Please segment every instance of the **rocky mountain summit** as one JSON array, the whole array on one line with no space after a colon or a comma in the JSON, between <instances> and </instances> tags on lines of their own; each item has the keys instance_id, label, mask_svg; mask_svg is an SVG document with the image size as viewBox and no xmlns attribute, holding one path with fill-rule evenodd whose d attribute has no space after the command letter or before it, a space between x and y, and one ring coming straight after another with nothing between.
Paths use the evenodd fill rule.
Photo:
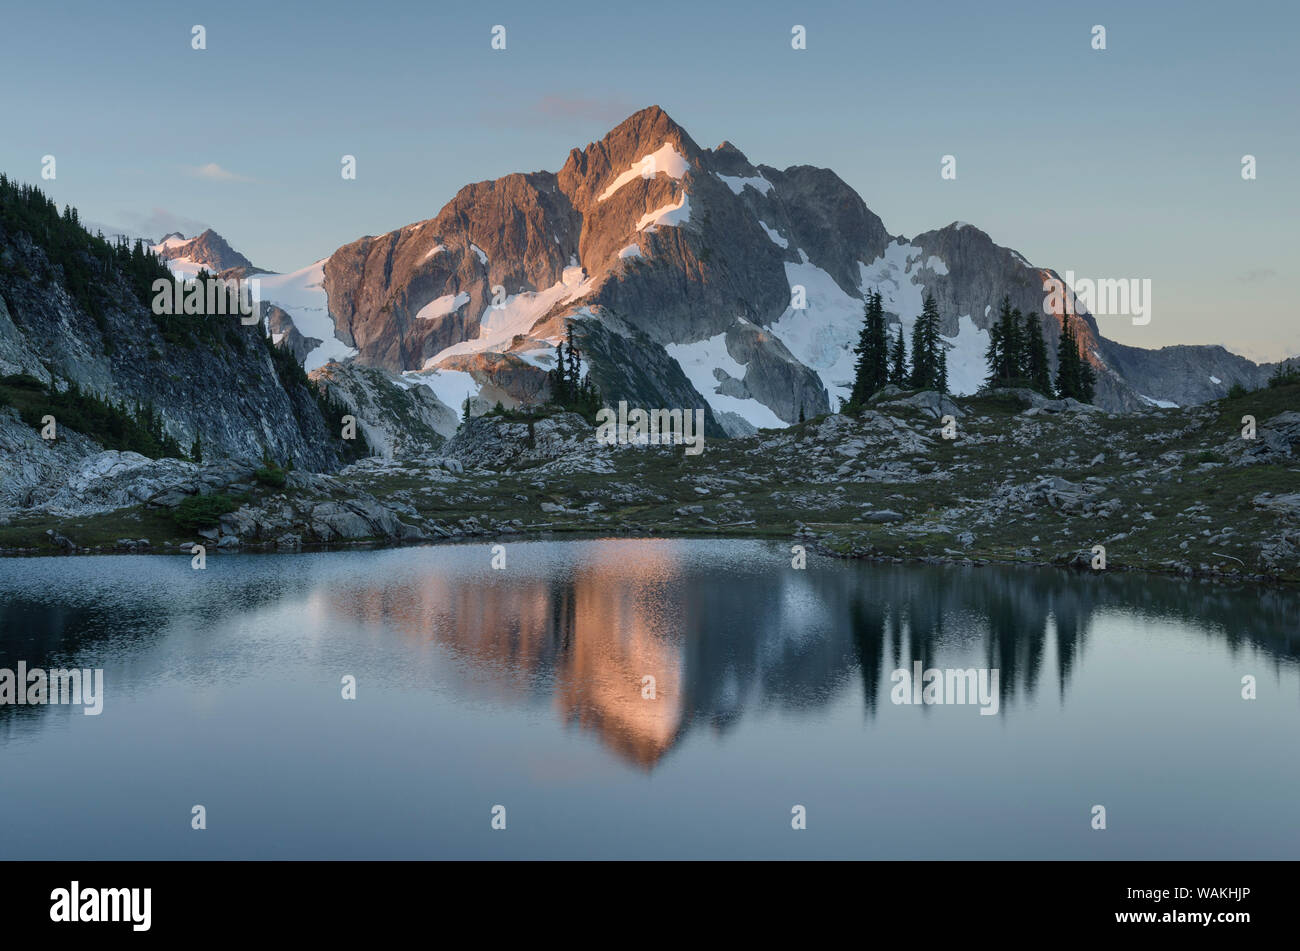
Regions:
<instances>
[{"instance_id":1,"label":"rocky mountain summit","mask_svg":"<svg viewBox=\"0 0 1300 951\"><path fill-rule=\"evenodd\" d=\"M161 260L174 262L178 269L186 270L191 277L200 268L204 268L214 275L224 272L238 272L238 276L261 273L246 257L238 252L220 235L211 228L189 239L177 231L167 235L151 249Z\"/></svg>"},{"instance_id":2,"label":"rocky mountain summit","mask_svg":"<svg viewBox=\"0 0 1300 951\"><path fill-rule=\"evenodd\" d=\"M458 405L467 378L427 373L435 368L465 375L486 404L536 404L565 326L573 323L588 369L607 400L645 406L706 408L709 432L742 435L828 412L848 394L865 293L880 290L891 327L910 332L927 292L938 300L952 389L973 394L985 378L983 355L998 304L1005 295L1023 312L1043 312L1046 281L1061 279L1051 267L1035 265L972 225L956 222L910 239L891 234L858 194L831 170L802 165L781 169L754 163L731 142L703 149L657 105L635 113L597 142L572 150L559 171L518 174L465 186L436 216L342 246L322 263L322 282L335 340L356 362L418 377L448 405ZM1270 370L1218 347L1189 346L1147 350L1117 344L1103 336L1096 318L1084 312L1076 328L1087 358L1098 372L1097 402L1108 410L1134 410L1162 403L1189 405L1224 396L1233 384L1257 388ZM1054 366L1061 307L1044 323L1049 353Z\"/></svg>"}]
</instances>

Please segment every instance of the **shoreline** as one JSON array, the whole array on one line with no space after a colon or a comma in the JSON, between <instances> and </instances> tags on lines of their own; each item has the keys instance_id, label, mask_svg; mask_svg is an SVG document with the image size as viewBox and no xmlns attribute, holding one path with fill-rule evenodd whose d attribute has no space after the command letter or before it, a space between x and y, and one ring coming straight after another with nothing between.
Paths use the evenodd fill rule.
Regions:
<instances>
[{"instance_id":1,"label":"shoreline","mask_svg":"<svg viewBox=\"0 0 1300 951\"><path fill-rule=\"evenodd\" d=\"M932 392L890 394L855 414L834 414L745 437L708 440L700 457L683 456L674 445L601 445L591 424L571 412L525 421L495 414L471 418L439 452L397 459L369 458L328 474L223 460L201 463L101 451L29 509L10 506L0 518L0 558L74 554L185 553L184 545L202 544L207 553L325 551L458 541L591 537L751 538L802 544L825 555L883 562L1064 567L1118 571L1292 585L1300 581L1300 385L1295 384L1196 407L1118 416L1085 406L1028 406L1014 391L951 399ZM1259 419L1258 438L1243 438L1239 421L1247 413ZM956 418L956 438L944 435L941 418Z\"/></svg>"},{"instance_id":2,"label":"shoreline","mask_svg":"<svg viewBox=\"0 0 1300 951\"><path fill-rule=\"evenodd\" d=\"M525 530L516 532L415 540L361 539L338 543L308 543L287 549L268 542L223 549L214 546L206 550L208 556L245 555L292 555L363 551L383 551L412 548L506 544L514 542L617 540L638 541L669 540L704 541L765 541L804 545L810 553L842 561L879 564L1048 569L1103 576L1110 573L1229 583L1290 591L1300 590L1300 579L1254 573L1242 573L1117 562L1096 570L1062 556L1049 560L1025 560L974 553L959 557L953 554L923 552L906 555L866 552L840 551L815 536L802 536L770 531L719 533L692 531L618 533L594 528L577 528L570 530ZM174 544L154 545L134 547L100 546L70 550L0 549L0 558L11 559L106 557L129 555L192 557L192 551Z\"/></svg>"}]
</instances>

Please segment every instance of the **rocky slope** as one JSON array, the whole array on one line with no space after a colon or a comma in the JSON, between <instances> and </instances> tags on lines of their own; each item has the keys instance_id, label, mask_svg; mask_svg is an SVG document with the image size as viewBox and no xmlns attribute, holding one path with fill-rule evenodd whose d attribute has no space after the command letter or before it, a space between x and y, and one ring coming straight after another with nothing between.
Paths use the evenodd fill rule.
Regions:
<instances>
[{"instance_id":1,"label":"rocky slope","mask_svg":"<svg viewBox=\"0 0 1300 951\"><path fill-rule=\"evenodd\" d=\"M341 462L338 442L299 372L286 375L275 364L258 325L243 326L237 317L179 319L171 325L157 321L114 267L101 262L93 290L101 311L92 317L68 291L63 270L30 235L0 231L0 377L23 373L61 390L72 384L111 403L152 407L161 417L163 430L187 452L197 437L208 455L256 463L267 456L317 470L336 469ZM0 439L7 448L0 470L6 475L4 496L11 498L54 491L54 473L66 473L83 458L103 448L65 428L56 443L30 438L33 432L11 409L0 416Z\"/></svg>"},{"instance_id":2,"label":"rocky slope","mask_svg":"<svg viewBox=\"0 0 1300 951\"><path fill-rule=\"evenodd\" d=\"M865 292L880 289L892 324L909 331L927 292L940 303L953 390L972 394L983 380L987 331L1005 294L1023 311L1042 311L1045 281L1060 275L995 242L978 228L957 222L909 239L893 235L855 192L830 170L802 165L780 170L753 162L731 143L703 149L661 109L652 106L631 116L598 142L572 151L559 171L512 175L464 187L435 217L341 247L322 264L336 346L365 364L399 372L440 368L466 374L475 389L488 389L483 402L530 403L540 400L554 345L571 321L606 399L656 407L705 406L710 432L740 435L826 412L847 396ZM1108 409L1135 409L1163 400L1185 405L1223 396L1233 384L1260 386L1269 371L1217 347L1181 347L1152 351L1117 345L1103 336L1093 316L1083 314L1080 336L1098 373L1098 403ZM458 406L466 379L424 377L445 403ZM1059 330L1059 312L1044 323L1053 362Z\"/></svg>"},{"instance_id":3,"label":"rocky slope","mask_svg":"<svg viewBox=\"0 0 1300 951\"><path fill-rule=\"evenodd\" d=\"M357 418L358 424L373 452L384 459L402 458L434 452L455 433L460 423L458 412L440 402L430 389L411 383L382 369L355 364L330 363L310 374L311 380L340 402Z\"/></svg>"},{"instance_id":4,"label":"rocky slope","mask_svg":"<svg viewBox=\"0 0 1300 951\"><path fill-rule=\"evenodd\" d=\"M103 476L73 480L70 489L0 526L0 547L11 553L132 550L179 551L204 539L225 549L273 549L462 538L505 540L512 536L563 533L774 537L848 556L890 560L1053 564L1091 570L1094 545L1105 547L1108 571L1138 569L1179 574L1300 582L1300 384L1189 408L1122 416L1070 401L1049 401L1023 390L965 399L886 390L859 416L831 415L749 438L707 440L701 456L685 456L679 446L600 445L591 426L572 413L536 418L491 415L473 419L433 453L396 460L366 459L328 477L292 472L282 487L262 485L247 468L116 457L96 463ZM226 493L234 509L198 536L180 530L170 514L187 496ZM1255 439L1242 438L1240 419L1250 413L1260 422ZM945 415L957 418L955 439L945 439L940 426Z\"/></svg>"}]
</instances>

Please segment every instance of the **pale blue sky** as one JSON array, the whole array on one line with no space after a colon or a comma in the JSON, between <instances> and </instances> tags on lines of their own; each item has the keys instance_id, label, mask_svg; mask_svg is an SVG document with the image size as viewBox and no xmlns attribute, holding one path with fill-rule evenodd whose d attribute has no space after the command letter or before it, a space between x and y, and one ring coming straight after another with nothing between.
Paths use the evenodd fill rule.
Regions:
<instances>
[{"instance_id":1,"label":"pale blue sky","mask_svg":"<svg viewBox=\"0 0 1300 951\"><path fill-rule=\"evenodd\" d=\"M1103 319L1103 333L1136 346L1217 342L1256 358L1300 352L1300 326L1283 291L1295 271L1300 203L1300 73L1292 47L1300 21L1295 2L1114 2L734 3L601 4L396 2L325 3L79 3L10 5L4 15L0 170L39 183L41 156L56 155L58 178L41 184L88 219L158 232L169 223L212 226L257 264L276 270L297 269L355 238L433 216L461 185L515 171L560 168L570 148L585 146L637 108L659 103L704 147L729 139L758 164L829 166L854 187L893 233L911 235L958 220L974 223L1036 263L1083 276L1153 280L1153 320L1144 327ZM339 158L357 155L358 180L340 179ZM939 178L943 154L957 156L957 181ZM1092 25L1106 25L1108 50L1090 49ZM1241 180L1241 157L1257 156L1258 180ZM507 26L507 50L490 49L492 25ZM207 27L207 50L191 50L190 27ZM807 27L808 49L790 49L793 24ZM194 171L213 163L235 177L219 181Z\"/></svg>"}]
</instances>

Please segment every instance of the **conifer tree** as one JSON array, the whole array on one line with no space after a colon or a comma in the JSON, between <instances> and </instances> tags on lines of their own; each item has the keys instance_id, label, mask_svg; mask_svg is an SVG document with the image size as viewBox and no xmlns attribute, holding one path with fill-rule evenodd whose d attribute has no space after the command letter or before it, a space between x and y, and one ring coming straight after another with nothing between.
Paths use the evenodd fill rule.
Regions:
<instances>
[{"instance_id":1,"label":"conifer tree","mask_svg":"<svg viewBox=\"0 0 1300 951\"><path fill-rule=\"evenodd\" d=\"M579 384L581 361L579 352L574 344L573 337L573 325L569 324L566 330L566 337L568 356L568 372L567 376L570 386L572 396L576 396L576 392Z\"/></svg>"},{"instance_id":2,"label":"conifer tree","mask_svg":"<svg viewBox=\"0 0 1300 951\"><path fill-rule=\"evenodd\" d=\"M1018 308L1013 308L1007 330L1005 341L1006 354L1005 359L1007 378L1012 385L1019 385L1026 375L1025 370L1027 361L1025 351L1025 336L1022 325L1022 314Z\"/></svg>"},{"instance_id":3,"label":"conifer tree","mask_svg":"<svg viewBox=\"0 0 1300 951\"><path fill-rule=\"evenodd\" d=\"M571 324L556 351L555 366L548 374L550 390L550 403L592 418L600 408L602 401L599 391L589 374L581 376L581 354L573 341L573 330Z\"/></svg>"},{"instance_id":4,"label":"conifer tree","mask_svg":"<svg viewBox=\"0 0 1300 951\"><path fill-rule=\"evenodd\" d=\"M989 341L985 354L988 372L987 385L991 387L1007 387L1023 385L1029 376L1029 362L1030 332L1023 322L1019 308L1012 308L1009 296L1004 296L997 319L989 330Z\"/></svg>"},{"instance_id":5,"label":"conifer tree","mask_svg":"<svg viewBox=\"0 0 1300 951\"><path fill-rule=\"evenodd\" d=\"M1082 402L1093 403L1095 393L1096 375L1091 363L1087 360L1086 356L1081 354L1079 358L1079 394L1077 398Z\"/></svg>"},{"instance_id":6,"label":"conifer tree","mask_svg":"<svg viewBox=\"0 0 1300 951\"><path fill-rule=\"evenodd\" d=\"M1072 397L1077 392L1078 382L1078 362L1077 349L1068 312L1063 314L1057 354L1057 370L1055 383L1057 394L1062 398Z\"/></svg>"},{"instance_id":7,"label":"conifer tree","mask_svg":"<svg viewBox=\"0 0 1300 951\"><path fill-rule=\"evenodd\" d=\"M1025 320L1026 354L1025 375L1032 389L1049 397L1053 395L1046 343L1043 334L1041 319L1037 313L1030 313Z\"/></svg>"},{"instance_id":8,"label":"conifer tree","mask_svg":"<svg viewBox=\"0 0 1300 951\"><path fill-rule=\"evenodd\" d=\"M907 382L907 357L903 329L900 323L897 335L894 339L890 349L889 383L900 386L905 386Z\"/></svg>"},{"instance_id":9,"label":"conifer tree","mask_svg":"<svg viewBox=\"0 0 1300 951\"><path fill-rule=\"evenodd\" d=\"M933 295L927 294L924 303L922 313L917 319L913 329L911 386L918 389L937 389L939 385L939 360L943 346L939 338L939 313Z\"/></svg>"},{"instance_id":10,"label":"conifer tree","mask_svg":"<svg viewBox=\"0 0 1300 951\"><path fill-rule=\"evenodd\" d=\"M850 398L850 405L859 406L864 404L871 396L890 382L889 343L886 331L882 298L879 292L870 292L866 299L864 321L856 351L857 356L854 384Z\"/></svg>"},{"instance_id":11,"label":"conifer tree","mask_svg":"<svg viewBox=\"0 0 1300 951\"><path fill-rule=\"evenodd\" d=\"M1068 313L1062 317L1061 339L1058 348L1058 367L1056 383L1057 395L1063 398L1073 398L1082 402L1092 402L1094 395L1096 377L1093 368L1079 349L1079 344L1072 321Z\"/></svg>"}]
</instances>

